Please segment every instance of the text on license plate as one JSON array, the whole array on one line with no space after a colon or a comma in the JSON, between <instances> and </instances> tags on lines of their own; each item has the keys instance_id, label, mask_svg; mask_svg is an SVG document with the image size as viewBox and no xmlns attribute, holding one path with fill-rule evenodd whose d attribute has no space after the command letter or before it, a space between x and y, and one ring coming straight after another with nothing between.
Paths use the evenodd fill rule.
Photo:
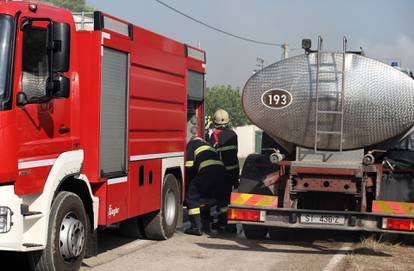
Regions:
<instances>
[{"instance_id":1,"label":"text on license plate","mask_svg":"<svg viewBox=\"0 0 414 271\"><path fill-rule=\"evenodd\" d=\"M300 223L305 224L318 224L337 225L345 225L345 218L344 216L330 215L322 215L306 214L302 214L300 217Z\"/></svg>"}]
</instances>

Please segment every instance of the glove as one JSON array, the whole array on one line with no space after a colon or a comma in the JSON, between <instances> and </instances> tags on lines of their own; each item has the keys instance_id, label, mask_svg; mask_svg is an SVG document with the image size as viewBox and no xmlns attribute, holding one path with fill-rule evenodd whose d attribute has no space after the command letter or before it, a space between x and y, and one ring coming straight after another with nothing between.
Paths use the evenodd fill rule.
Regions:
<instances>
[{"instance_id":1,"label":"glove","mask_svg":"<svg viewBox=\"0 0 414 271\"><path fill-rule=\"evenodd\" d=\"M240 183L238 179L237 182L236 180L233 184L233 190L237 190L239 186Z\"/></svg>"}]
</instances>

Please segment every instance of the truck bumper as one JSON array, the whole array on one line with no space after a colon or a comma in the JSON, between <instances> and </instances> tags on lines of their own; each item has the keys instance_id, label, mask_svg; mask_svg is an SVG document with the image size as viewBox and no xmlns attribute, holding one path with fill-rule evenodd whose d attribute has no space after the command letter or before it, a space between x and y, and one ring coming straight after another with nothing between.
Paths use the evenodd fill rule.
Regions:
<instances>
[{"instance_id":1,"label":"truck bumper","mask_svg":"<svg viewBox=\"0 0 414 271\"><path fill-rule=\"evenodd\" d=\"M270 227L309 229L343 230L346 231L358 231L375 232L392 233L414 235L414 229L409 231L386 229L383 228L384 219L406 219L414 222L414 215L408 215L383 214L371 213L351 212L335 211L313 210L306 210L278 208L258 207L254 206L230 205L228 211L229 223L238 223L254 225L260 225ZM316 224L302 223L301 217L304 215L329 216L334 216L343 217L344 221L343 225ZM257 216L257 221L250 221L232 218L231 213L238 210L247 210L259 212Z\"/></svg>"},{"instance_id":2,"label":"truck bumper","mask_svg":"<svg viewBox=\"0 0 414 271\"><path fill-rule=\"evenodd\" d=\"M23 252L30 251L39 250L44 248L44 246L34 244L30 242L31 237L25 234L38 220L42 216L40 215L24 217L22 214L21 207L23 203L23 199L18 196L14 193L14 185L7 185L5 186L0 186L0 207L7 207L10 211L10 215L8 219L10 219L8 222L10 226L8 231L4 233L0 233L0 251L16 251Z\"/></svg>"}]
</instances>

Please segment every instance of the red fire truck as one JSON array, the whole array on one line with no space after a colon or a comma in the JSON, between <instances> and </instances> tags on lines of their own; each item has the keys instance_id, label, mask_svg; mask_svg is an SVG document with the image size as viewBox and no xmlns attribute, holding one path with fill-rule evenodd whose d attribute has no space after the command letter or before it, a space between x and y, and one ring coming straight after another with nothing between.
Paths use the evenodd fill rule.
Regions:
<instances>
[{"instance_id":1,"label":"red fire truck","mask_svg":"<svg viewBox=\"0 0 414 271\"><path fill-rule=\"evenodd\" d=\"M28 252L33 270L78 270L84 256L96 254L97 241L96 228L121 222L121 230L128 235L139 236L142 232L146 238L162 240L172 236L179 220L184 191L183 167L187 131L197 124L201 136L203 108L205 61L205 52L141 28L102 12L94 12L92 18L73 15L67 10L43 4L18 1L0 1L0 251Z\"/></svg>"}]
</instances>

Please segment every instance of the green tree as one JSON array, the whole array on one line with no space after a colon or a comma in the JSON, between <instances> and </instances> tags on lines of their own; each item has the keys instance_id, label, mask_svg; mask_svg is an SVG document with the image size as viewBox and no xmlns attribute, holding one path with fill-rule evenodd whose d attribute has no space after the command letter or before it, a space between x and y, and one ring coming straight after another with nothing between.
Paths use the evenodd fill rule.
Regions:
<instances>
[{"instance_id":1,"label":"green tree","mask_svg":"<svg viewBox=\"0 0 414 271\"><path fill-rule=\"evenodd\" d=\"M219 109L224 109L229 113L231 121L232 126L242 126L248 124L249 122L242 108L240 92L240 88L233 88L230 86L219 85L207 88L206 103L206 116L213 119L215 111Z\"/></svg>"},{"instance_id":2,"label":"green tree","mask_svg":"<svg viewBox=\"0 0 414 271\"><path fill-rule=\"evenodd\" d=\"M48 2L53 4L57 6L63 7L71 10L75 12L78 12L85 11L87 12L95 10L91 6L87 5L85 0L43 0L44 2Z\"/></svg>"}]
</instances>

